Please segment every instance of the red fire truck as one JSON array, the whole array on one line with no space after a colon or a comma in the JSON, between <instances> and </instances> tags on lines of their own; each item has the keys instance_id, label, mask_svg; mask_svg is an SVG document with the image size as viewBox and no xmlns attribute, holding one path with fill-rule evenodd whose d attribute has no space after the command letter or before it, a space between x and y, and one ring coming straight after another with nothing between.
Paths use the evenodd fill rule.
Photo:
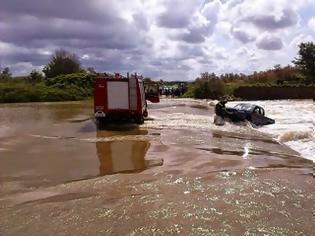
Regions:
<instances>
[{"instance_id":1,"label":"red fire truck","mask_svg":"<svg viewBox=\"0 0 315 236\"><path fill-rule=\"evenodd\" d=\"M126 120L132 120L141 125L144 121L144 117L148 117L147 104L146 99L154 103L159 103L159 94L156 92L150 91L146 93L142 77L135 74L129 76L129 74L125 77L117 73L114 75L104 74L97 77L95 81L94 92L94 111L95 117L98 122L105 123L109 121Z\"/></svg>"}]
</instances>

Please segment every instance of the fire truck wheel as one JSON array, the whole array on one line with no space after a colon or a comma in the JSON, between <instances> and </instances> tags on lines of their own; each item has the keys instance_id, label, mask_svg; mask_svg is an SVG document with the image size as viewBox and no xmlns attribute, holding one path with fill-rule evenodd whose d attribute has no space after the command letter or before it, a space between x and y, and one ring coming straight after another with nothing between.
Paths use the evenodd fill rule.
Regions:
<instances>
[{"instance_id":1,"label":"fire truck wheel","mask_svg":"<svg viewBox=\"0 0 315 236\"><path fill-rule=\"evenodd\" d=\"M142 116L138 116L140 117L136 117L136 119L135 119L137 124L143 124L144 122L144 117Z\"/></svg>"},{"instance_id":2,"label":"fire truck wheel","mask_svg":"<svg viewBox=\"0 0 315 236\"><path fill-rule=\"evenodd\" d=\"M143 113L144 118L145 117L148 117L148 113L146 109Z\"/></svg>"}]
</instances>

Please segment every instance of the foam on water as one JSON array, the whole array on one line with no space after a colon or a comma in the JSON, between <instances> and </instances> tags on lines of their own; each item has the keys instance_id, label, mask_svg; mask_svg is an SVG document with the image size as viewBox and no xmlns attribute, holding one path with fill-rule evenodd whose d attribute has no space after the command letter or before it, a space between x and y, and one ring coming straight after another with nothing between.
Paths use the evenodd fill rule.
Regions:
<instances>
[{"instance_id":1,"label":"foam on water","mask_svg":"<svg viewBox=\"0 0 315 236\"><path fill-rule=\"evenodd\" d=\"M174 113L172 112L161 115L160 113L152 115L153 120L146 121L144 126L148 128L184 128L210 130L218 130L246 134L260 131L272 137L276 140L289 146L294 150L300 153L305 158L315 161L315 131L314 127L315 121L315 110L313 100L277 100L275 101L259 101L247 102L250 103L254 103L263 107L268 117L275 119L276 123L272 125L254 128L248 123L233 124L226 122L224 126L217 126L213 124L214 117L210 115L205 115L192 112L193 113ZM212 107L216 104L216 101L197 100L186 99L170 100L163 100L156 109L165 108L170 110L178 106L188 106L192 103ZM229 102L227 105L231 107L240 102Z\"/></svg>"},{"instance_id":2,"label":"foam on water","mask_svg":"<svg viewBox=\"0 0 315 236\"><path fill-rule=\"evenodd\" d=\"M245 122L237 124L233 124L226 122L224 126L218 126L213 123L214 117L213 115L204 115L181 113L170 113L170 114L151 116L145 123L142 127L148 128L159 129L195 129L205 131L213 131L217 130L229 132L233 131L234 132L244 134L248 134L250 129L252 133L252 126Z\"/></svg>"},{"instance_id":3,"label":"foam on water","mask_svg":"<svg viewBox=\"0 0 315 236\"><path fill-rule=\"evenodd\" d=\"M151 116L153 119L145 122L144 126L148 128L168 128L166 127L173 128L199 128L210 129L209 124L213 122L212 121L211 117L208 117L203 115L199 115L180 113L169 113L171 114L166 114L162 116Z\"/></svg>"},{"instance_id":4,"label":"foam on water","mask_svg":"<svg viewBox=\"0 0 315 236\"><path fill-rule=\"evenodd\" d=\"M257 101L251 102L263 107L268 117L275 119L275 124L261 127L257 129L259 130L272 135L276 140L289 146L294 150L300 153L303 157L311 160L315 163L315 131L314 127L315 121L315 111L314 102L311 100L277 100L275 101ZM227 104L233 105L237 103L236 102Z\"/></svg>"}]
</instances>

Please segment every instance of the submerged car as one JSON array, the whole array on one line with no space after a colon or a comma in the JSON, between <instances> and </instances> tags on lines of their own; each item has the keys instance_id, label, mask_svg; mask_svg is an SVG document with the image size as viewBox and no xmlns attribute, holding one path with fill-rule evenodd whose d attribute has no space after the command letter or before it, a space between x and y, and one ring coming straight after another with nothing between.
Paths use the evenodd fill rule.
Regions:
<instances>
[{"instance_id":1,"label":"submerged car","mask_svg":"<svg viewBox=\"0 0 315 236\"><path fill-rule=\"evenodd\" d=\"M275 120L272 119L265 116L265 112L263 108L257 105L248 103L241 103L239 104L238 104L232 108L226 108L226 112L224 115L224 117L231 119L231 120L236 122L243 121L247 120L254 124L258 126L266 125L275 123Z\"/></svg>"}]
</instances>

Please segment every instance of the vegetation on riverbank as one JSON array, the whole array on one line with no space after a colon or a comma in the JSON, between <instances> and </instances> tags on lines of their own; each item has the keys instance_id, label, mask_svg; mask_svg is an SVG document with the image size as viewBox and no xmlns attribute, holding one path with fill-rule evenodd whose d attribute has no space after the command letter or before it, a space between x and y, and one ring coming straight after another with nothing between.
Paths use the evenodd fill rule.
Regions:
<instances>
[{"instance_id":1,"label":"vegetation on riverbank","mask_svg":"<svg viewBox=\"0 0 315 236\"><path fill-rule=\"evenodd\" d=\"M227 96L232 98L253 99L256 92L257 96L256 99L298 99L313 98L315 90L315 82L309 80L307 81L299 72L296 68L288 66L284 68L278 67L267 71L251 74L253 75L233 74L229 74L218 76L214 74L204 73L193 82L188 84L187 92L182 96L187 97L209 99L218 99L223 96Z\"/></svg>"},{"instance_id":2,"label":"vegetation on riverbank","mask_svg":"<svg viewBox=\"0 0 315 236\"><path fill-rule=\"evenodd\" d=\"M315 86L309 85L308 86L304 85L300 85L296 86L263 86L265 87L257 86L246 86L240 87L236 89L235 90L233 94L234 96L243 100L264 100L269 99L267 100L284 99L309 99L314 98L315 94Z\"/></svg>"},{"instance_id":3,"label":"vegetation on riverbank","mask_svg":"<svg viewBox=\"0 0 315 236\"><path fill-rule=\"evenodd\" d=\"M200 77L188 85L188 89L184 96L185 97L202 98L217 99L225 95L225 96L236 97L244 99L253 99L255 93L259 92L256 98L262 99L307 98L313 98L315 89L315 45L312 41L307 43L300 43L299 48L298 57L293 60L294 66L281 67L280 65L275 65L274 68L264 71L254 73L250 75L240 74L223 74L219 76L213 73L202 73ZM308 91L307 94L303 92Z\"/></svg>"},{"instance_id":4,"label":"vegetation on riverbank","mask_svg":"<svg viewBox=\"0 0 315 236\"><path fill-rule=\"evenodd\" d=\"M36 80L35 82L28 77L22 77L11 79L5 79L0 80L0 102L4 103L23 102L33 102L56 101L70 101L83 100L88 98L92 96L93 92L93 86L94 76L84 73L75 73L77 74L62 75L52 78Z\"/></svg>"},{"instance_id":5,"label":"vegetation on riverbank","mask_svg":"<svg viewBox=\"0 0 315 236\"><path fill-rule=\"evenodd\" d=\"M44 74L35 70L32 71L29 76L12 78L9 68L5 68L0 75L0 102L4 103L23 102L66 101L84 100L93 95L93 85L95 76L83 70L76 56L64 50L57 50L43 70Z\"/></svg>"}]
</instances>

